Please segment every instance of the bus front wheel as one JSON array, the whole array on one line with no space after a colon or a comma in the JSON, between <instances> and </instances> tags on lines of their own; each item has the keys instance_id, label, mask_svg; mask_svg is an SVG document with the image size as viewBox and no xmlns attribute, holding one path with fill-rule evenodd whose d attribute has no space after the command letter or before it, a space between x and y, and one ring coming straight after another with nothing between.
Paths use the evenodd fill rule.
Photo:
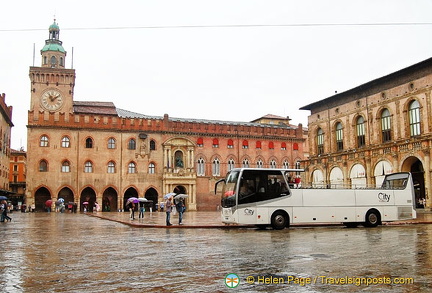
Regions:
<instances>
[{"instance_id":1,"label":"bus front wheel","mask_svg":"<svg viewBox=\"0 0 432 293\"><path fill-rule=\"evenodd\" d=\"M271 220L271 225L273 229L278 230L284 229L284 228L289 226L289 217L285 212L281 211L277 211L272 215Z\"/></svg>"},{"instance_id":2,"label":"bus front wheel","mask_svg":"<svg viewBox=\"0 0 432 293\"><path fill-rule=\"evenodd\" d=\"M374 209L370 209L366 214L365 221L364 225L367 227L375 227L379 225L381 221L380 218L380 212Z\"/></svg>"}]
</instances>

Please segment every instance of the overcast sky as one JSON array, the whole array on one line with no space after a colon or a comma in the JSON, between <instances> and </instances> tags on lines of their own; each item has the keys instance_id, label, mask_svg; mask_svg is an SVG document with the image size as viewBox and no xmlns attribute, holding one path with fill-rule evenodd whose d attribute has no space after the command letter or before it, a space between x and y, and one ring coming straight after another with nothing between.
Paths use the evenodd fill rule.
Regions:
<instances>
[{"instance_id":1,"label":"overcast sky","mask_svg":"<svg viewBox=\"0 0 432 293\"><path fill-rule=\"evenodd\" d=\"M236 121L251 121L267 114L290 116L292 124L307 124L308 111L298 110L303 106L341 92L432 57L432 0L372 0L368 1L326 0L228 0L209 0L63 1L30 0L26 1L0 1L0 93L5 93L7 105L13 106L12 148L18 149L22 146L27 150L26 134L27 114L30 103L29 65L41 66L40 50L48 36L48 28L55 18L60 27L60 38L67 53L66 67L76 69L75 101L111 101L119 108L154 116L168 115L172 117ZM33 60L33 45L37 54Z\"/></svg>"}]
</instances>

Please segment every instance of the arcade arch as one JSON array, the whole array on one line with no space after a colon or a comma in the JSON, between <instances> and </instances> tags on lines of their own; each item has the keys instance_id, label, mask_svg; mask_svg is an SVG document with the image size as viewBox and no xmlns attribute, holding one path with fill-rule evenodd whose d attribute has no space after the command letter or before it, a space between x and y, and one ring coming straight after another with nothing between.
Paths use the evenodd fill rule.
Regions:
<instances>
[{"instance_id":1,"label":"arcade arch","mask_svg":"<svg viewBox=\"0 0 432 293\"><path fill-rule=\"evenodd\" d=\"M102 198L102 211L107 212L113 211L117 211L118 209L118 195L117 191L113 188L112 187L108 187L103 193Z\"/></svg>"},{"instance_id":2,"label":"arcade arch","mask_svg":"<svg viewBox=\"0 0 432 293\"><path fill-rule=\"evenodd\" d=\"M125 210L129 210L129 209L126 205L128 199L132 197L134 197L138 198L138 191L133 187L129 187L125 192L123 198L123 209Z\"/></svg>"},{"instance_id":3,"label":"arcade arch","mask_svg":"<svg viewBox=\"0 0 432 293\"><path fill-rule=\"evenodd\" d=\"M45 187L41 187L37 189L34 196L35 198L35 211L39 212L41 211L45 211L45 202L50 199L52 198L50 191Z\"/></svg>"},{"instance_id":4,"label":"arcade arch","mask_svg":"<svg viewBox=\"0 0 432 293\"><path fill-rule=\"evenodd\" d=\"M413 180L414 186L415 197L416 207L418 208L422 208L425 206L420 201L426 200L425 178L425 174L423 164L418 158L414 156L410 156L405 159L402 164L401 171L404 172L411 172Z\"/></svg>"},{"instance_id":5,"label":"arcade arch","mask_svg":"<svg viewBox=\"0 0 432 293\"><path fill-rule=\"evenodd\" d=\"M152 203L151 207L155 210L157 210L158 200L158 193L155 188L151 187L152 188L147 189L144 195L145 198L152 201Z\"/></svg>"},{"instance_id":6,"label":"arcade arch","mask_svg":"<svg viewBox=\"0 0 432 293\"><path fill-rule=\"evenodd\" d=\"M96 201L96 194L94 190L90 187L87 187L82 190L80 198L80 211L84 211L84 207L86 206L86 210L89 212L92 212ZM86 205L82 204L86 202L87 203Z\"/></svg>"},{"instance_id":7,"label":"arcade arch","mask_svg":"<svg viewBox=\"0 0 432 293\"><path fill-rule=\"evenodd\" d=\"M367 183L366 178L366 172L364 166L360 164L356 164L352 166L350 173L351 185L353 188L358 187L366 187Z\"/></svg>"},{"instance_id":8,"label":"arcade arch","mask_svg":"<svg viewBox=\"0 0 432 293\"><path fill-rule=\"evenodd\" d=\"M338 167L335 167L331 170L330 175L330 183L332 188L338 188L343 186L344 182L344 178L342 170Z\"/></svg>"},{"instance_id":9,"label":"arcade arch","mask_svg":"<svg viewBox=\"0 0 432 293\"><path fill-rule=\"evenodd\" d=\"M384 179L385 175L393 173L393 169L392 165L388 162L383 160L384 161L379 161L376 165L374 170L375 184L377 187L381 186Z\"/></svg>"}]
</instances>

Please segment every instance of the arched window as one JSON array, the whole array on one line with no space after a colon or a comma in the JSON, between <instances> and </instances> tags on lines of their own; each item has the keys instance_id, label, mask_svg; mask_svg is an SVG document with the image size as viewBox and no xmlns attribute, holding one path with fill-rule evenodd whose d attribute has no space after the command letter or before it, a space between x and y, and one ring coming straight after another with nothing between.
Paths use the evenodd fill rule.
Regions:
<instances>
[{"instance_id":1,"label":"arched window","mask_svg":"<svg viewBox=\"0 0 432 293\"><path fill-rule=\"evenodd\" d=\"M343 144L343 130L342 123L338 122L336 125L335 129L336 147L337 151L342 151L344 147Z\"/></svg>"},{"instance_id":2,"label":"arched window","mask_svg":"<svg viewBox=\"0 0 432 293\"><path fill-rule=\"evenodd\" d=\"M301 169L301 166L299 161L296 161L295 164L295 169ZM301 173L297 172L296 171L297 175L301 175L299 174Z\"/></svg>"},{"instance_id":3,"label":"arched window","mask_svg":"<svg viewBox=\"0 0 432 293\"><path fill-rule=\"evenodd\" d=\"M149 163L148 169L148 173L151 174L155 174L155 164L153 163Z\"/></svg>"},{"instance_id":4,"label":"arched window","mask_svg":"<svg viewBox=\"0 0 432 293\"><path fill-rule=\"evenodd\" d=\"M108 141L108 146L107 144L108 149L115 149L116 147L116 140L113 138L109 138Z\"/></svg>"},{"instance_id":5,"label":"arched window","mask_svg":"<svg viewBox=\"0 0 432 293\"><path fill-rule=\"evenodd\" d=\"M323 154L324 152L324 133L322 129L320 127L317 132L317 153L319 154Z\"/></svg>"},{"instance_id":6,"label":"arched window","mask_svg":"<svg viewBox=\"0 0 432 293\"><path fill-rule=\"evenodd\" d=\"M412 136L416 136L421 134L421 129L420 120L421 122L420 115L420 105L418 101L414 100L410 103L409 108L409 117L410 131L410 135Z\"/></svg>"},{"instance_id":7,"label":"arched window","mask_svg":"<svg viewBox=\"0 0 432 293\"><path fill-rule=\"evenodd\" d=\"M283 165L284 170L285 169L289 169L289 165L290 166L288 161L286 160L284 160Z\"/></svg>"},{"instance_id":8,"label":"arched window","mask_svg":"<svg viewBox=\"0 0 432 293\"><path fill-rule=\"evenodd\" d=\"M107 173L115 173L116 169L115 171L115 163L113 161L109 161L111 162L108 162L107 169Z\"/></svg>"},{"instance_id":9,"label":"arched window","mask_svg":"<svg viewBox=\"0 0 432 293\"><path fill-rule=\"evenodd\" d=\"M205 174L205 163L203 158L199 158L197 161L197 175L200 176L204 176Z\"/></svg>"},{"instance_id":10,"label":"arched window","mask_svg":"<svg viewBox=\"0 0 432 293\"><path fill-rule=\"evenodd\" d=\"M263 168L263 162L260 158L257 162L257 168Z\"/></svg>"},{"instance_id":11,"label":"arched window","mask_svg":"<svg viewBox=\"0 0 432 293\"><path fill-rule=\"evenodd\" d=\"M381 125L382 141L383 143L392 141L391 140L391 117L390 112L388 109L384 109L381 113Z\"/></svg>"},{"instance_id":12,"label":"arched window","mask_svg":"<svg viewBox=\"0 0 432 293\"><path fill-rule=\"evenodd\" d=\"M228 164L228 171L230 171L235 168L235 161L233 159L229 159Z\"/></svg>"},{"instance_id":13,"label":"arched window","mask_svg":"<svg viewBox=\"0 0 432 293\"><path fill-rule=\"evenodd\" d=\"M197 146L199 147L203 147L203 138L198 138L197 141Z\"/></svg>"},{"instance_id":14,"label":"arched window","mask_svg":"<svg viewBox=\"0 0 432 293\"><path fill-rule=\"evenodd\" d=\"M69 148L70 146L70 138L66 136L65 136L63 137L62 138L61 143L61 147L64 148Z\"/></svg>"},{"instance_id":15,"label":"arched window","mask_svg":"<svg viewBox=\"0 0 432 293\"><path fill-rule=\"evenodd\" d=\"M220 162L218 158L215 158L212 163L212 175L215 176L220 176Z\"/></svg>"},{"instance_id":16,"label":"arched window","mask_svg":"<svg viewBox=\"0 0 432 293\"><path fill-rule=\"evenodd\" d=\"M136 148L136 140L132 138L131 138L128 143L128 149L131 150L135 150Z\"/></svg>"},{"instance_id":17,"label":"arched window","mask_svg":"<svg viewBox=\"0 0 432 293\"><path fill-rule=\"evenodd\" d=\"M48 164L46 160L41 160L39 164L39 172L47 172L48 170Z\"/></svg>"},{"instance_id":18,"label":"arched window","mask_svg":"<svg viewBox=\"0 0 432 293\"><path fill-rule=\"evenodd\" d=\"M216 138L213 139L213 145L212 143L213 147L214 148L218 148L219 146L219 140Z\"/></svg>"},{"instance_id":19,"label":"arched window","mask_svg":"<svg viewBox=\"0 0 432 293\"><path fill-rule=\"evenodd\" d=\"M86 161L84 167L84 172L87 173L92 173L93 171L93 166L91 161Z\"/></svg>"},{"instance_id":20,"label":"arched window","mask_svg":"<svg viewBox=\"0 0 432 293\"><path fill-rule=\"evenodd\" d=\"M248 149L249 145L248 146L248 141L247 140L243 140L242 144L242 148L244 149Z\"/></svg>"},{"instance_id":21,"label":"arched window","mask_svg":"<svg viewBox=\"0 0 432 293\"><path fill-rule=\"evenodd\" d=\"M86 148L93 148L93 139L91 138L86 138L85 147Z\"/></svg>"},{"instance_id":22,"label":"arched window","mask_svg":"<svg viewBox=\"0 0 432 293\"><path fill-rule=\"evenodd\" d=\"M69 173L70 171L70 162L66 160L67 161L63 161L62 164L61 168L61 172L65 173Z\"/></svg>"},{"instance_id":23,"label":"arched window","mask_svg":"<svg viewBox=\"0 0 432 293\"><path fill-rule=\"evenodd\" d=\"M287 148L286 144L287 143L283 142L281 144L281 150L286 150Z\"/></svg>"},{"instance_id":24,"label":"arched window","mask_svg":"<svg viewBox=\"0 0 432 293\"><path fill-rule=\"evenodd\" d=\"M242 163L242 167L245 168L249 168L249 163L248 159L244 159Z\"/></svg>"},{"instance_id":25,"label":"arched window","mask_svg":"<svg viewBox=\"0 0 432 293\"><path fill-rule=\"evenodd\" d=\"M47 136L46 135L42 135L44 136L41 136L40 141L40 147L48 147L49 145L49 140Z\"/></svg>"},{"instance_id":26,"label":"arched window","mask_svg":"<svg viewBox=\"0 0 432 293\"><path fill-rule=\"evenodd\" d=\"M156 142L154 140L150 140L150 150L156 150Z\"/></svg>"},{"instance_id":27,"label":"arched window","mask_svg":"<svg viewBox=\"0 0 432 293\"><path fill-rule=\"evenodd\" d=\"M277 168L277 165L275 160L274 159L270 161L270 168Z\"/></svg>"},{"instance_id":28,"label":"arched window","mask_svg":"<svg viewBox=\"0 0 432 293\"><path fill-rule=\"evenodd\" d=\"M262 147L261 141L257 141L256 144L256 149L261 149Z\"/></svg>"},{"instance_id":29,"label":"arched window","mask_svg":"<svg viewBox=\"0 0 432 293\"><path fill-rule=\"evenodd\" d=\"M129 174L133 174L136 173L136 164L134 162L130 162L128 165L128 172Z\"/></svg>"},{"instance_id":30,"label":"arched window","mask_svg":"<svg viewBox=\"0 0 432 293\"><path fill-rule=\"evenodd\" d=\"M51 67L53 67L57 64L57 60L55 56L51 56Z\"/></svg>"},{"instance_id":31,"label":"arched window","mask_svg":"<svg viewBox=\"0 0 432 293\"><path fill-rule=\"evenodd\" d=\"M231 149L234 148L234 144L232 139L228 139L227 146L227 148Z\"/></svg>"},{"instance_id":32,"label":"arched window","mask_svg":"<svg viewBox=\"0 0 432 293\"><path fill-rule=\"evenodd\" d=\"M365 122L363 117L361 116L360 115L357 119L356 124L357 142L358 147L362 147L365 146L366 142L365 141Z\"/></svg>"}]
</instances>

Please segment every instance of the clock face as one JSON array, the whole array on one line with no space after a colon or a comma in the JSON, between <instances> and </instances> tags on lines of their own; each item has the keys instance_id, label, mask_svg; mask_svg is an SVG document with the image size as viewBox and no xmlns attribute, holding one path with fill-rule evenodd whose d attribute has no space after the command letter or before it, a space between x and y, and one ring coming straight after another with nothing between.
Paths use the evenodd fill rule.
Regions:
<instances>
[{"instance_id":1,"label":"clock face","mask_svg":"<svg viewBox=\"0 0 432 293\"><path fill-rule=\"evenodd\" d=\"M46 109L50 111L55 111L59 109L60 109L63 104L63 98L61 94L58 90L54 89L48 89L42 94L41 101L41 105Z\"/></svg>"}]
</instances>

